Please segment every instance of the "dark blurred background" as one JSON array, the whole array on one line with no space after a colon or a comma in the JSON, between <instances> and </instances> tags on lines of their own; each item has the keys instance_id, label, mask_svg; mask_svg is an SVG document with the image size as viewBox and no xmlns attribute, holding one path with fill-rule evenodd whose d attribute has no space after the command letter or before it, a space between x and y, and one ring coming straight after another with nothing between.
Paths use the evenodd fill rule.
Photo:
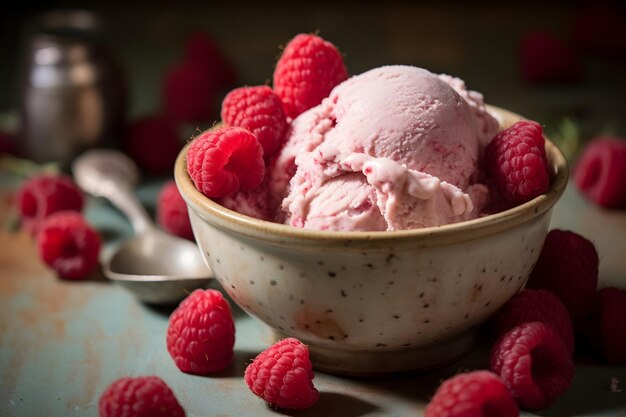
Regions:
<instances>
[{"instance_id":1,"label":"dark blurred background","mask_svg":"<svg viewBox=\"0 0 626 417\"><path fill-rule=\"evenodd\" d=\"M306 2L294 8L294 2L200 2L180 1L92 2L50 2L45 6L11 5L0 16L0 49L3 53L0 69L0 105L5 127L19 137L21 83L25 68L20 63L25 51L26 28L37 17L50 10L82 9L93 12L102 22L101 39L119 65L125 85L126 106L124 111L127 128L144 116L162 114L167 107L166 80L180 66L191 35L200 32L218 46L226 63L213 63L217 66L227 65L232 76L228 83L213 89L212 112L196 120L183 120L184 130L176 123L177 134L184 136L192 129L209 127L218 116L219 102L228 89L245 84L251 85L269 83L281 46L298 33L318 31L321 36L337 45L344 54L349 73L356 74L384 64L409 64L462 77L469 88L482 92L488 103L506 108L543 123L547 132L572 147L572 155L578 143L598 133L625 134L626 107L623 96L626 91L626 24L624 7L616 2L335 2L328 1Z\"/></svg>"}]
</instances>

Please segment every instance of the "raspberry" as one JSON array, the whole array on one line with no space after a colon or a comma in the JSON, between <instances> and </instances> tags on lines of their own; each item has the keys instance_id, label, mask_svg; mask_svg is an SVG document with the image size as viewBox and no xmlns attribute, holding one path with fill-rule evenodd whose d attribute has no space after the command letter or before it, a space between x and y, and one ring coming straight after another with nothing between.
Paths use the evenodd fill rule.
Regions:
<instances>
[{"instance_id":1,"label":"raspberry","mask_svg":"<svg viewBox=\"0 0 626 417\"><path fill-rule=\"evenodd\" d=\"M185 413L169 386L160 378L156 376L145 376L141 377L126 377L118 380L109 385L100 397L98 407L100 417L184 417Z\"/></svg>"},{"instance_id":2,"label":"raspberry","mask_svg":"<svg viewBox=\"0 0 626 417\"><path fill-rule=\"evenodd\" d=\"M185 62L170 70L167 75L163 87L163 94L164 105L167 115L175 120L176 122L193 123L212 119L214 117L217 97L214 83L211 79L210 75L210 69L205 68L201 65L190 62Z\"/></svg>"},{"instance_id":3,"label":"raspberry","mask_svg":"<svg viewBox=\"0 0 626 417\"><path fill-rule=\"evenodd\" d=\"M319 399L319 393L313 384L314 375L307 345L294 338L286 338L276 343L258 355L246 369L244 376L246 383L253 393L275 407L287 409L304 409L313 405Z\"/></svg>"},{"instance_id":4,"label":"raspberry","mask_svg":"<svg viewBox=\"0 0 626 417\"><path fill-rule=\"evenodd\" d=\"M519 409L504 383L498 376L488 371L476 371L457 375L443 382L425 409L424 417L480 417L484 416L513 417L519 416Z\"/></svg>"},{"instance_id":5,"label":"raspberry","mask_svg":"<svg viewBox=\"0 0 626 417\"><path fill-rule=\"evenodd\" d=\"M578 160L573 176L575 184L584 195L598 205L609 208L626 208L626 141L618 138L608 137L599 137L594 139L586 146Z\"/></svg>"},{"instance_id":6,"label":"raspberry","mask_svg":"<svg viewBox=\"0 0 626 417\"><path fill-rule=\"evenodd\" d=\"M169 173L173 170L174 163L182 145L175 127L172 121L165 116L159 115L144 117L133 122L128 128L126 134L126 139L124 145L126 153L135 161L141 170L149 174L155 175Z\"/></svg>"},{"instance_id":7,"label":"raspberry","mask_svg":"<svg viewBox=\"0 0 626 417\"><path fill-rule=\"evenodd\" d=\"M321 103L322 99L328 96L332 89L337 85L347 79L348 75L342 56L333 44L317 36L309 34L299 34L288 43L277 63L273 76L274 90L283 102L288 117L294 118L301 113Z\"/></svg>"},{"instance_id":8,"label":"raspberry","mask_svg":"<svg viewBox=\"0 0 626 417\"><path fill-rule=\"evenodd\" d=\"M235 83L236 76L235 71L230 62L225 56L214 38L207 33L197 32L189 36L185 44L185 50L184 61L198 67L206 70L206 74L210 79L211 83L216 90L226 89Z\"/></svg>"},{"instance_id":9,"label":"raspberry","mask_svg":"<svg viewBox=\"0 0 626 417\"><path fill-rule=\"evenodd\" d=\"M210 198L217 198L225 196L240 190L245 191L253 189L259 186L263 180L265 169L263 157L263 150L255 135L246 129L235 127L224 127L219 129L208 131L202 134L191 143L187 155L187 170L197 189Z\"/></svg>"},{"instance_id":10,"label":"raspberry","mask_svg":"<svg viewBox=\"0 0 626 417\"><path fill-rule=\"evenodd\" d=\"M589 321L591 344L600 352L607 363L615 365L626 364L626 290L610 287L606 287L597 292L590 315Z\"/></svg>"},{"instance_id":11,"label":"raspberry","mask_svg":"<svg viewBox=\"0 0 626 417\"><path fill-rule=\"evenodd\" d=\"M551 33L540 31L531 31L524 34L520 43L520 69L522 78L527 82L532 84L569 83L581 81L583 73L583 68L581 63L574 50L568 45L560 39Z\"/></svg>"},{"instance_id":12,"label":"raspberry","mask_svg":"<svg viewBox=\"0 0 626 417\"><path fill-rule=\"evenodd\" d=\"M37 237L37 241L40 258L63 278L76 280L84 278L96 268L101 244L99 235L85 220L80 213L71 211L63 211L52 214L44 221Z\"/></svg>"},{"instance_id":13,"label":"raspberry","mask_svg":"<svg viewBox=\"0 0 626 417\"><path fill-rule=\"evenodd\" d=\"M32 234L36 234L44 220L50 215L56 212L63 211L75 211L80 212L84 204L84 198L82 193L79 188L75 185L71 177L64 175L39 175L31 178L24 183L19 190L16 199L17 206L21 219L23 227Z\"/></svg>"},{"instance_id":14,"label":"raspberry","mask_svg":"<svg viewBox=\"0 0 626 417\"><path fill-rule=\"evenodd\" d=\"M503 306L494 318L494 326L496 335L499 336L507 332L511 329L523 323L537 321L549 325L561 335L565 343L572 353L574 346L574 333L571 319L566 309L557 296L550 292L545 290L536 290L526 289L517 294Z\"/></svg>"},{"instance_id":15,"label":"raspberry","mask_svg":"<svg viewBox=\"0 0 626 417\"><path fill-rule=\"evenodd\" d=\"M492 348L490 360L491 370L500 376L519 405L530 410L539 410L547 407L557 399L571 385L574 374L574 363L570 351L561 337L552 327L540 322L531 322L522 324L512 329L501 337Z\"/></svg>"},{"instance_id":16,"label":"raspberry","mask_svg":"<svg viewBox=\"0 0 626 417\"><path fill-rule=\"evenodd\" d=\"M527 288L536 289L543 289L553 292L561 301L568 311L573 321L574 327L578 326L580 320L586 315L590 308L598 285L598 267L599 261L597 252L593 244L583 237L573 232L555 229L549 232L546 238L540 255L527 283Z\"/></svg>"},{"instance_id":17,"label":"raspberry","mask_svg":"<svg viewBox=\"0 0 626 417\"><path fill-rule=\"evenodd\" d=\"M498 133L491 141L486 150L487 163L496 182L499 190L506 201L517 203L526 202L547 191L549 186L549 179L541 125L533 121L521 120L510 127Z\"/></svg>"},{"instance_id":18,"label":"raspberry","mask_svg":"<svg viewBox=\"0 0 626 417\"><path fill-rule=\"evenodd\" d=\"M256 135L264 151L264 158L268 158L278 151L283 142L287 128L287 122L281 99L267 86L258 86L254 87L245 87L232 90L223 100L221 114L222 120L229 125L248 129Z\"/></svg>"},{"instance_id":19,"label":"raspberry","mask_svg":"<svg viewBox=\"0 0 626 417\"><path fill-rule=\"evenodd\" d=\"M188 212L187 206L180 193L174 181L169 181L164 185L159 193L156 210L156 217L159 225L168 232L190 240L194 239Z\"/></svg>"},{"instance_id":20,"label":"raspberry","mask_svg":"<svg viewBox=\"0 0 626 417\"><path fill-rule=\"evenodd\" d=\"M230 306L219 291L210 289L206 290L198 289L191 293L170 316L166 339L167 349L179 369L184 372L194 374L205 375L222 371L228 367L233 357L233 348L235 340L235 328Z\"/></svg>"}]
</instances>

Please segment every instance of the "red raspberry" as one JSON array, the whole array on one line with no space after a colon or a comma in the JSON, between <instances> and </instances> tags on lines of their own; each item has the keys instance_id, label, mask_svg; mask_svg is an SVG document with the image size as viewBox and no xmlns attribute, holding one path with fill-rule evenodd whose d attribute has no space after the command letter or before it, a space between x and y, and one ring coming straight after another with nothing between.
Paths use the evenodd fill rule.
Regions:
<instances>
[{"instance_id":1,"label":"red raspberry","mask_svg":"<svg viewBox=\"0 0 626 417\"><path fill-rule=\"evenodd\" d=\"M159 115L154 115L141 118L133 122L127 129L124 147L127 153L137 164L142 171L154 175L171 173L177 156L182 146L182 144L175 126L173 122L165 116Z\"/></svg>"},{"instance_id":2,"label":"red raspberry","mask_svg":"<svg viewBox=\"0 0 626 417\"><path fill-rule=\"evenodd\" d=\"M574 374L574 364L571 353L562 338L552 327L540 322L532 322L522 324L512 329L501 337L494 345L491 352L490 363L491 370L500 376L519 405L530 410L539 410L547 407L555 401L571 385Z\"/></svg>"},{"instance_id":3,"label":"red raspberry","mask_svg":"<svg viewBox=\"0 0 626 417\"><path fill-rule=\"evenodd\" d=\"M98 408L100 417L184 417L185 413L169 386L160 378L156 376L145 376L141 377L126 377L118 380L109 385L100 397Z\"/></svg>"},{"instance_id":4,"label":"red raspberry","mask_svg":"<svg viewBox=\"0 0 626 417\"><path fill-rule=\"evenodd\" d=\"M80 213L71 211L61 211L53 214L44 221L37 237L37 241L40 258L63 278L70 279L83 279L96 268L101 244L99 235L85 220Z\"/></svg>"},{"instance_id":5,"label":"red raspberry","mask_svg":"<svg viewBox=\"0 0 626 417\"><path fill-rule=\"evenodd\" d=\"M564 42L553 34L541 31L531 31L524 34L520 43L520 65L521 75L524 81L532 84L571 83L582 80L583 70L581 63L574 50Z\"/></svg>"},{"instance_id":6,"label":"red raspberry","mask_svg":"<svg viewBox=\"0 0 626 417\"><path fill-rule=\"evenodd\" d=\"M159 194L157 203L156 212L157 223L168 232L190 240L194 239L186 203L182 197L174 181L168 181L162 188Z\"/></svg>"},{"instance_id":7,"label":"red raspberry","mask_svg":"<svg viewBox=\"0 0 626 417\"><path fill-rule=\"evenodd\" d=\"M600 289L596 295L589 319L589 342L600 352L607 363L615 365L626 364L626 290L610 287Z\"/></svg>"},{"instance_id":8,"label":"red raspberry","mask_svg":"<svg viewBox=\"0 0 626 417\"><path fill-rule=\"evenodd\" d=\"M23 227L32 234L36 234L44 220L50 215L56 212L63 211L75 211L80 212L84 204L84 198L82 193L79 188L75 185L71 177L64 175L40 175L27 180L21 187L18 192L16 199L17 206L21 219Z\"/></svg>"},{"instance_id":9,"label":"red raspberry","mask_svg":"<svg viewBox=\"0 0 626 417\"><path fill-rule=\"evenodd\" d=\"M214 117L217 101L216 88L210 75L210 70L200 65L190 62L185 62L171 70L167 75L163 87L163 97L165 110L168 116L175 120L176 122L193 123L210 120Z\"/></svg>"},{"instance_id":10,"label":"red raspberry","mask_svg":"<svg viewBox=\"0 0 626 417\"><path fill-rule=\"evenodd\" d=\"M443 382L425 409L424 417L480 417L484 416L513 417L519 416L519 410L515 401L500 378L496 375L488 371L475 371L457 375Z\"/></svg>"},{"instance_id":11,"label":"red raspberry","mask_svg":"<svg viewBox=\"0 0 626 417\"><path fill-rule=\"evenodd\" d=\"M228 367L233 357L233 348L235 340L235 327L229 303L219 291L210 289L206 290L198 289L191 293L170 316L166 342L168 351L181 371L193 374L205 375L222 371Z\"/></svg>"},{"instance_id":12,"label":"red raspberry","mask_svg":"<svg viewBox=\"0 0 626 417\"><path fill-rule=\"evenodd\" d=\"M284 103L285 111L289 117L294 118L301 113L319 104L331 91L335 86L347 79L348 75L342 56L333 44L317 36L309 34L299 34L288 43L277 63L273 77L274 90Z\"/></svg>"},{"instance_id":13,"label":"red raspberry","mask_svg":"<svg viewBox=\"0 0 626 417\"><path fill-rule=\"evenodd\" d=\"M517 203L524 203L547 191L549 186L549 179L541 125L533 121L521 120L510 127L498 133L491 141L486 150L486 156L487 162L501 194L507 201Z\"/></svg>"},{"instance_id":14,"label":"red raspberry","mask_svg":"<svg viewBox=\"0 0 626 417\"><path fill-rule=\"evenodd\" d=\"M236 77L235 70L230 62L223 53L215 39L207 33L197 32L187 38L185 45L185 50L184 61L206 70L206 75L210 77L211 83L216 90L226 89L234 84Z\"/></svg>"},{"instance_id":15,"label":"red raspberry","mask_svg":"<svg viewBox=\"0 0 626 417\"><path fill-rule=\"evenodd\" d=\"M281 99L267 86L257 86L253 87L245 87L232 90L223 100L221 114L222 120L229 125L248 129L256 135L264 151L264 158L268 158L278 151L283 142L287 128L287 122Z\"/></svg>"},{"instance_id":16,"label":"red raspberry","mask_svg":"<svg viewBox=\"0 0 626 417\"><path fill-rule=\"evenodd\" d=\"M609 208L626 208L626 140L612 137L599 137L594 139L586 146L578 160L573 176L575 184L583 194L598 205Z\"/></svg>"},{"instance_id":17,"label":"red raspberry","mask_svg":"<svg viewBox=\"0 0 626 417\"><path fill-rule=\"evenodd\" d=\"M286 409L304 409L313 405L319 399L319 393L313 384L314 375L307 345L294 338L286 338L276 343L258 355L250 365L246 368L244 378L252 392L273 406Z\"/></svg>"},{"instance_id":18,"label":"red raspberry","mask_svg":"<svg viewBox=\"0 0 626 417\"><path fill-rule=\"evenodd\" d=\"M263 180L265 169L263 157L263 150L255 135L246 129L235 127L225 127L205 132L193 141L189 147L187 155L187 170L197 189L210 198L217 198L225 196L240 190L245 191L253 189L259 186Z\"/></svg>"},{"instance_id":19,"label":"red raspberry","mask_svg":"<svg viewBox=\"0 0 626 417\"><path fill-rule=\"evenodd\" d=\"M558 230L552 230L547 235L540 255L527 283L527 288L536 289L543 289L553 292L561 301L568 311L573 321L574 327L578 326L580 320L589 312L598 284L598 266L599 262L598 255L593 243L574 232Z\"/></svg>"},{"instance_id":20,"label":"red raspberry","mask_svg":"<svg viewBox=\"0 0 626 417\"><path fill-rule=\"evenodd\" d=\"M571 353L574 349L574 333L571 319L566 309L557 296L550 292L545 290L536 290L526 289L517 294L503 306L494 318L494 322L495 332L497 336L502 335L518 325L528 322L537 321L549 325L560 334Z\"/></svg>"}]
</instances>

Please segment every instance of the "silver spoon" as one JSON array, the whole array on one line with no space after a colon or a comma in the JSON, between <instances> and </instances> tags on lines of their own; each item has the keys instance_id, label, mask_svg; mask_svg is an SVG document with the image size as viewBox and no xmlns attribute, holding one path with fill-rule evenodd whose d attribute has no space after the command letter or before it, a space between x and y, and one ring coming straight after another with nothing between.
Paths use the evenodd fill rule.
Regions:
<instances>
[{"instance_id":1,"label":"silver spoon","mask_svg":"<svg viewBox=\"0 0 626 417\"><path fill-rule=\"evenodd\" d=\"M206 265L196 244L189 241L163 232L156 228L146 211L133 192L139 177L138 169L133 161L120 152L111 150L91 150L83 154L74 161L72 168L75 180L84 191L95 196L106 198L127 216L131 223L136 236L120 244L103 262L103 272L108 278L129 290L141 301L153 304L172 304L179 301L196 288L204 287L212 277L212 273Z\"/></svg>"}]
</instances>

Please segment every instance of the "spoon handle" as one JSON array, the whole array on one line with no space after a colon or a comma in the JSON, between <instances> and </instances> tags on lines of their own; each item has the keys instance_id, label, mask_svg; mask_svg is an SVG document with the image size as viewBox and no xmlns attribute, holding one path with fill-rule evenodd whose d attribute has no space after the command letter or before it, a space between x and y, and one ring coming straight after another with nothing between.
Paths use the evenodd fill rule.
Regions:
<instances>
[{"instance_id":1,"label":"spoon handle","mask_svg":"<svg viewBox=\"0 0 626 417\"><path fill-rule=\"evenodd\" d=\"M133 190L139 178L139 173L134 161L118 151L98 149L85 152L74 161L72 168L76 182L84 191L95 196L106 198L124 214L130 221L136 235L143 234L155 228L146 210L135 195Z\"/></svg>"}]
</instances>

